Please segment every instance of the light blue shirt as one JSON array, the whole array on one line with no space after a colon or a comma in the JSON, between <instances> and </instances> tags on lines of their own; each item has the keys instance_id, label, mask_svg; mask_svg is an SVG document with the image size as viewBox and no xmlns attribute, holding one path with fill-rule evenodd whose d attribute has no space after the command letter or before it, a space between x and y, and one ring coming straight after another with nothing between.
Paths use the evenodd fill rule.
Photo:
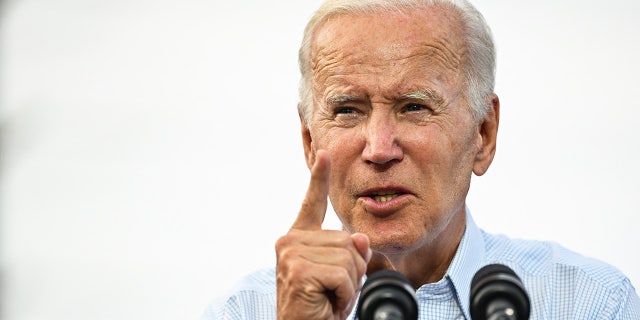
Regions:
<instances>
[{"instance_id":1,"label":"light blue shirt","mask_svg":"<svg viewBox=\"0 0 640 320\"><path fill-rule=\"evenodd\" d=\"M531 299L531 319L640 319L640 300L629 279L615 268L600 261L582 256L553 243L527 240L515 240L502 236L489 234L479 229L467 211L467 226L461 242L445 276L439 282L422 285L416 293L419 306L419 319L471 319L469 312L471 281L476 271L487 264L499 263L511 267L521 279ZM276 319L276 296L275 269L269 268L248 275L230 292L212 303L205 311L202 320L221 319ZM354 309L348 319L355 319Z\"/></svg>"}]
</instances>

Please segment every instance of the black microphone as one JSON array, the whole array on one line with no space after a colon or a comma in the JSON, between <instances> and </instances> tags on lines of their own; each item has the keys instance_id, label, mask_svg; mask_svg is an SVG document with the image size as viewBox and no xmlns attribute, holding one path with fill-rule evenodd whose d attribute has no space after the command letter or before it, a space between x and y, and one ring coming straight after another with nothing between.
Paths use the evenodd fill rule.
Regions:
<instances>
[{"instance_id":1,"label":"black microphone","mask_svg":"<svg viewBox=\"0 0 640 320\"><path fill-rule=\"evenodd\" d=\"M399 272L392 270L381 270L368 277L363 286L361 292L356 313L359 320L416 320L418 315L418 308L416 296L410 282Z\"/></svg>"},{"instance_id":2,"label":"black microphone","mask_svg":"<svg viewBox=\"0 0 640 320\"><path fill-rule=\"evenodd\" d=\"M490 264L477 271L471 283L470 306L471 318L474 320L525 320L529 319L530 313L530 301L526 291L520 279L513 270L506 266L501 264Z\"/></svg>"}]
</instances>

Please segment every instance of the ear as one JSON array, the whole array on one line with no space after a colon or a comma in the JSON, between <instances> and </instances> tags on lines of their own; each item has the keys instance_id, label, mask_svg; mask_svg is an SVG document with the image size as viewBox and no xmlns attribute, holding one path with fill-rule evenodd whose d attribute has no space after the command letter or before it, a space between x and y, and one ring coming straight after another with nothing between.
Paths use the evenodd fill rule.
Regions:
<instances>
[{"instance_id":1,"label":"ear","mask_svg":"<svg viewBox=\"0 0 640 320\"><path fill-rule=\"evenodd\" d=\"M301 130L303 146L305 157L306 163L310 171L315 162L316 156L316 152L313 140L312 139L309 126L302 115L300 113L299 115L301 126Z\"/></svg>"},{"instance_id":2,"label":"ear","mask_svg":"<svg viewBox=\"0 0 640 320\"><path fill-rule=\"evenodd\" d=\"M485 117L479 125L479 148L476 154L473 167L473 172L478 176L484 175L488 169L493 160L495 154L498 128L499 122L500 104L498 96L492 93L489 97L491 105L490 109Z\"/></svg>"}]
</instances>

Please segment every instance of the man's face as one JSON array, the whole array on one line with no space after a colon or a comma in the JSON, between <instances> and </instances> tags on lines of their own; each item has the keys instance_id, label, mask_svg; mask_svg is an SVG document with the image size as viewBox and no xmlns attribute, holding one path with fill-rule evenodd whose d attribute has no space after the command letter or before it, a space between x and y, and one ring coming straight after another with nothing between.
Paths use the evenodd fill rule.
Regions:
<instances>
[{"instance_id":1,"label":"man's face","mask_svg":"<svg viewBox=\"0 0 640 320\"><path fill-rule=\"evenodd\" d=\"M427 245L447 233L454 232L459 236L464 228L465 199L477 153L482 143L479 127L473 119L467 105L461 69L465 53L460 25L456 17L434 7L430 11L410 14L384 13L373 15L337 16L322 24L316 33L312 46L312 64L314 108L309 132L303 131L308 164L313 164L316 150L327 149L331 162L329 199L347 231L365 233L370 237L371 247L378 252L393 254Z\"/></svg>"}]
</instances>

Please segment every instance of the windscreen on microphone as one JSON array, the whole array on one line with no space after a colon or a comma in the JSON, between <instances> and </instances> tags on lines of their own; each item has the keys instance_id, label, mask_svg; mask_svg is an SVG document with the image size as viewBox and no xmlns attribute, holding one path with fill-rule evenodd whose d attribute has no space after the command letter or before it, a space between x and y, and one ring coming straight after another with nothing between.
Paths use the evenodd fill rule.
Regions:
<instances>
[{"instance_id":1,"label":"windscreen on microphone","mask_svg":"<svg viewBox=\"0 0 640 320\"><path fill-rule=\"evenodd\" d=\"M357 318L363 320L417 320L418 312L417 300L411 283L399 272L392 270L381 270L368 277L362 288L357 309Z\"/></svg>"},{"instance_id":2,"label":"windscreen on microphone","mask_svg":"<svg viewBox=\"0 0 640 320\"><path fill-rule=\"evenodd\" d=\"M513 270L506 266L501 264L490 264L480 269L475 275L471 283L470 304L471 319L476 320L501 319L529 319L530 311L530 301L526 291L520 279Z\"/></svg>"}]
</instances>

